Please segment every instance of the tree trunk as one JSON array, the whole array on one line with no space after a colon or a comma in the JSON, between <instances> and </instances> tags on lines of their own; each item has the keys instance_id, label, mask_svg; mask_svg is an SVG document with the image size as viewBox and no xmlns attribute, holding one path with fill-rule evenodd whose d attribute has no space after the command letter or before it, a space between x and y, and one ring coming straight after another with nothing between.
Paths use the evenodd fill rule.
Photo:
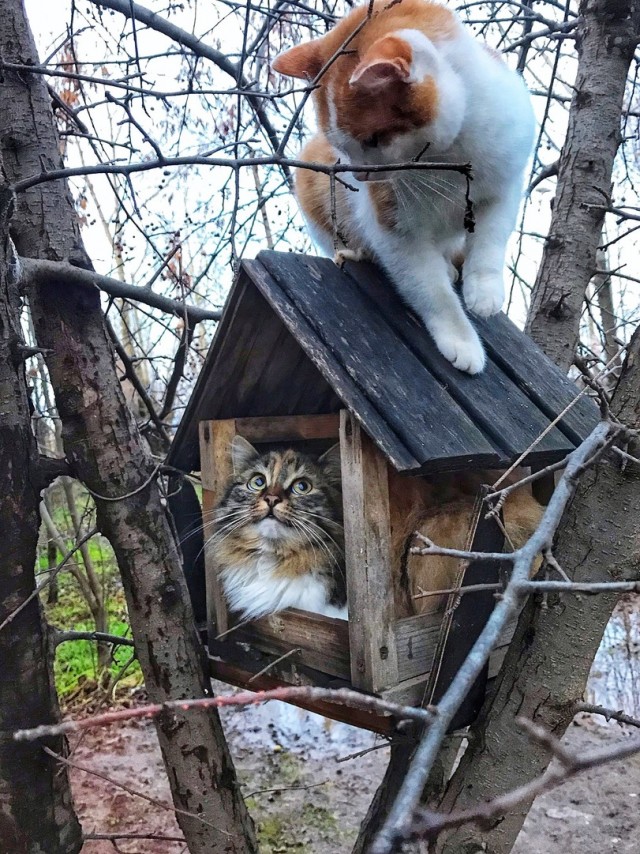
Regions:
<instances>
[{"instance_id":1,"label":"tree trunk","mask_svg":"<svg viewBox=\"0 0 640 854\"><path fill-rule=\"evenodd\" d=\"M47 358L67 456L77 477L97 495L123 496L121 501L96 499L98 526L112 544L123 580L135 644L151 702L210 694L210 684L180 564L180 553L168 522L150 455L127 408L117 376L113 351L105 327L98 293L76 288L63 280L54 280L28 289L38 344L51 350ZM217 714L201 710L187 713L172 712L161 717L156 727L176 806L193 816L177 815L192 854L257 851L253 827L240 794L231 760ZM42 77L6 72L2 89L3 147L7 172L12 181L41 171L41 162L59 165L57 142L46 90ZM34 187L20 198L13 233L20 255L89 264L82 245L72 200L63 181ZM7 62L39 63L21 0L0 0L0 54Z\"/></svg>"},{"instance_id":2,"label":"tree trunk","mask_svg":"<svg viewBox=\"0 0 640 854\"><path fill-rule=\"evenodd\" d=\"M550 357L566 371L572 364L579 335L580 320L586 289L596 269L596 255L606 207L610 203L613 162L621 140L620 119L629 66L639 39L640 8L630 0L582 0L580 7L581 21L576 31L579 62L566 140L560 157L556 192L550 229L533 293L526 330Z\"/></svg>"},{"instance_id":3,"label":"tree trunk","mask_svg":"<svg viewBox=\"0 0 640 854\"><path fill-rule=\"evenodd\" d=\"M573 717L574 704L581 700L590 668L618 596L614 595L564 595L550 602L546 611L529 602L522 616L494 690L473 729L473 739L451 781L440 807L445 812L464 808L519 786L545 771L551 757L545 749L525 737L514 725L514 718L522 714L561 738ZM623 472L618 457L611 455L583 476L556 538L554 555L571 578L579 582L599 582L639 578L638 523L640 516L640 473L637 466L629 466ZM510 851L531 805L526 803L484 831L469 826L443 835L433 850L450 854L477 850L482 843L489 854L506 854ZM629 427L640 429L640 327L633 337L612 405L612 412Z\"/></svg>"},{"instance_id":4,"label":"tree trunk","mask_svg":"<svg viewBox=\"0 0 640 854\"><path fill-rule=\"evenodd\" d=\"M49 665L48 642L39 599L35 597L13 620L0 630L0 847L5 854L74 854L82 848L81 830L74 811L67 772L43 752L41 743L12 741L11 733L18 729L59 721L59 710ZM0 187L0 530L0 625L34 592L39 519L39 488L36 484L37 450L30 424L30 412L24 366L19 350L24 344L20 327L20 299L15 272L7 262L9 219L12 200L5 187ZM65 753L65 740L61 738L47 739L48 746L58 753Z\"/></svg>"}]
</instances>

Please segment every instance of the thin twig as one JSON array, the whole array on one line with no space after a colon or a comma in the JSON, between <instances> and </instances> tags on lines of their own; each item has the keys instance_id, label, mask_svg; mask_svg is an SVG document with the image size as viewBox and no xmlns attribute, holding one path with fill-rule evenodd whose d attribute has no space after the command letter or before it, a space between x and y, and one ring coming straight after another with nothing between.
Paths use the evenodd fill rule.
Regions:
<instances>
[{"instance_id":1,"label":"thin twig","mask_svg":"<svg viewBox=\"0 0 640 854\"><path fill-rule=\"evenodd\" d=\"M550 769L544 774L530 782L492 800L465 810L455 811L447 815L423 809L419 812L407 838L435 840L444 830L473 823L482 824L501 818L523 803L529 803L536 797L555 788L577 774L605 764L632 756L640 752L640 739L603 748L581 755L572 754L564 748L559 741L542 728L523 718L518 718L517 722L530 738L549 750L558 761L558 766Z\"/></svg>"},{"instance_id":2,"label":"thin twig","mask_svg":"<svg viewBox=\"0 0 640 854\"><path fill-rule=\"evenodd\" d=\"M38 584L31 594L13 611L10 613L0 625L0 632L15 619L29 603L35 599L41 591L51 584L72 556L89 540L98 533L98 528L93 528L76 543L75 546L66 553L58 564L52 570L48 571L48 576L42 583Z\"/></svg>"},{"instance_id":3,"label":"thin twig","mask_svg":"<svg viewBox=\"0 0 640 854\"><path fill-rule=\"evenodd\" d=\"M254 705L273 700L293 701L298 700L326 701L371 712L391 715L400 719L411 719L426 724L432 721L438 712L434 707L418 708L401 705L345 688L331 689L304 686L300 687L281 687L269 691L243 692L229 696L207 697L170 701L160 704L150 704L129 709L115 710L102 714L78 720L68 720L55 724L17 731L12 737L17 741L32 741L40 738L108 726L134 719L154 719L163 714L221 707Z\"/></svg>"},{"instance_id":4,"label":"thin twig","mask_svg":"<svg viewBox=\"0 0 640 854\"><path fill-rule=\"evenodd\" d=\"M604 716L607 721L616 720L617 722L627 724L635 727L640 728L640 720L625 713L621 710L614 710L598 705L584 702L580 702L575 705L574 709L575 713L582 712Z\"/></svg>"},{"instance_id":5,"label":"thin twig","mask_svg":"<svg viewBox=\"0 0 640 854\"><path fill-rule=\"evenodd\" d=\"M58 754L46 746L43 746L43 751L62 764L98 778L102 779L114 786L123 790L132 796L140 798L164 810L189 817L198 821L216 831L226 836L231 836L228 832L224 831L207 821L197 814L182 809L149 796L132 788L121 782L115 780L102 773L71 760Z\"/></svg>"}]
</instances>

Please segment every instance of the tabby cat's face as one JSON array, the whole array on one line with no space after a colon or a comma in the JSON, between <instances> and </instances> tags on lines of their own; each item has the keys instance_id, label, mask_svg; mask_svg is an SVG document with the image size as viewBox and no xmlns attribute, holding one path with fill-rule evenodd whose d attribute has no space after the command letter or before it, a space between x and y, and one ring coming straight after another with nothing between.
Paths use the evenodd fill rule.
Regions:
<instances>
[{"instance_id":1,"label":"tabby cat's face","mask_svg":"<svg viewBox=\"0 0 640 854\"><path fill-rule=\"evenodd\" d=\"M341 500L335 454L330 452L318 461L290 449L269 452L261 454L246 441L236 437L232 449L234 468L233 478L218 509L218 527L222 530L227 523L238 534L245 528L247 534L269 541L280 541L293 544L317 540L319 529L327 530L341 521Z\"/></svg>"}]
</instances>

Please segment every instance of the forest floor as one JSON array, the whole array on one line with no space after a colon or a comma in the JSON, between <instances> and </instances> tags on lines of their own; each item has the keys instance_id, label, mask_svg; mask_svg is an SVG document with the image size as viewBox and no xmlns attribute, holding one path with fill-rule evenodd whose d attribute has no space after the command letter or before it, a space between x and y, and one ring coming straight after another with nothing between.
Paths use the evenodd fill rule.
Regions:
<instances>
[{"instance_id":1,"label":"forest floor","mask_svg":"<svg viewBox=\"0 0 640 854\"><path fill-rule=\"evenodd\" d=\"M388 747L367 751L379 743L372 734L330 722L280 703L271 703L264 706L224 710L224 724L251 813L257 821L263 854L340 854L351 850L360 822L382 776L387 760ZM636 854L640 837L640 755L630 759L596 769L567 782L563 787L538 799L532 808L513 854ZM86 733L72 744L72 762L95 771L160 803L171 804L153 725L144 723ZM72 778L75 796L85 833L181 836L170 810L144 800L92 774L74 769ZM567 731L564 744L579 753L636 735L634 731L582 714ZM86 841L84 854L184 854L184 844L159 839L120 839L115 846L109 841Z\"/></svg>"}]
</instances>

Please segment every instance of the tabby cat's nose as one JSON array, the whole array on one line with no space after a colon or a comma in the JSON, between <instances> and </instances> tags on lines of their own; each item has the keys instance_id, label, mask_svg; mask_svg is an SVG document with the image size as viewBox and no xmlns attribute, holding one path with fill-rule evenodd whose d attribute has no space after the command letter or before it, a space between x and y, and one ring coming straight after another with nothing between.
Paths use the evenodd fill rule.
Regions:
<instances>
[{"instance_id":1,"label":"tabby cat's nose","mask_svg":"<svg viewBox=\"0 0 640 854\"><path fill-rule=\"evenodd\" d=\"M281 497L271 494L264 494L264 500L266 501L270 508L272 508L282 501Z\"/></svg>"}]
</instances>

